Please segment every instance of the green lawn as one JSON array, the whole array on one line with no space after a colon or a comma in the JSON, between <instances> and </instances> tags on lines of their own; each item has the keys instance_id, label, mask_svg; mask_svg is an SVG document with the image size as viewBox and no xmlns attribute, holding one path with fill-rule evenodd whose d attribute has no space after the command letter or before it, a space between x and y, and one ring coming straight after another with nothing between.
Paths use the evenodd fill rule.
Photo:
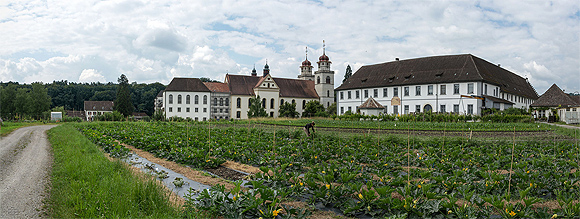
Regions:
<instances>
[{"instance_id":1,"label":"green lawn","mask_svg":"<svg viewBox=\"0 0 580 219\"><path fill-rule=\"evenodd\" d=\"M51 178L52 184L49 199L47 203L49 216L53 218L71 218L75 217L88 218L172 218L180 217L179 206L169 203L169 192L163 190L161 186L152 179L145 177L147 179L140 178L132 173L121 161L110 162L98 148L69 124L63 124L48 131L49 140L53 148L54 160Z\"/></svg>"}]
</instances>

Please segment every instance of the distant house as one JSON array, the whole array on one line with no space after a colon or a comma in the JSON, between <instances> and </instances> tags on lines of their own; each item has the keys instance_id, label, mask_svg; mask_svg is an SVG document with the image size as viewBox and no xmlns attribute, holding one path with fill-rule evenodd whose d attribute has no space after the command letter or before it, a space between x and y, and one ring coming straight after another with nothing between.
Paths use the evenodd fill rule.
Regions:
<instances>
[{"instance_id":1,"label":"distant house","mask_svg":"<svg viewBox=\"0 0 580 219\"><path fill-rule=\"evenodd\" d=\"M77 117L81 119L86 121L87 117L85 115L85 111L81 111L67 110L65 113L66 116L71 117Z\"/></svg>"},{"instance_id":2,"label":"distant house","mask_svg":"<svg viewBox=\"0 0 580 219\"><path fill-rule=\"evenodd\" d=\"M543 94L533 103L529 106L533 109L532 114L535 118L549 118L550 116L554 116L553 111L557 113L561 121L568 123L579 123L580 111L580 96L576 95L570 95L565 93L555 84L554 84Z\"/></svg>"},{"instance_id":3,"label":"distant house","mask_svg":"<svg viewBox=\"0 0 580 219\"><path fill-rule=\"evenodd\" d=\"M196 120L202 120L204 121L210 118L210 107L209 100L211 92L203 83L199 78L174 78L163 92L162 99L162 105L160 108L164 111L167 118L174 117L174 116L186 119L188 118Z\"/></svg>"},{"instance_id":4,"label":"distant house","mask_svg":"<svg viewBox=\"0 0 580 219\"><path fill-rule=\"evenodd\" d=\"M149 116L145 113L141 112L133 112L132 115L135 120L141 120L146 117Z\"/></svg>"},{"instance_id":5,"label":"distant house","mask_svg":"<svg viewBox=\"0 0 580 219\"><path fill-rule=\"evenodd\" d=\"M85 120L88 121L92 121L94 116L99 115L101 115L105 113L111 113L113 112L114 102L112 101L84 101L84 110L86 118Z\"/></svg>"},{"instance_id":6,"label":"distant house","mask_svg":"<svg viewBox=\"0 0 580 219\"><path fill-rule=\"evenodd\" d=\"M163 95L165 90L161 90L158 94L156 98L155 99L154 110L157 111L164 111L163 104Z\"/></svg>"}]
</instances>

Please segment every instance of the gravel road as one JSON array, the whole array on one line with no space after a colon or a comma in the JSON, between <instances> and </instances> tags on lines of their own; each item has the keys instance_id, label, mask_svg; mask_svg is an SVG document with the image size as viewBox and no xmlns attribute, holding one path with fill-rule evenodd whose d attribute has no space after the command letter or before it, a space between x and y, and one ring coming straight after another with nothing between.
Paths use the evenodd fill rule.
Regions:
<instances>
[{"instance_id":1,"label":"gravel road","mask_svg":"<svg viewBox=\"0 0 580 219\"><path fill-rule=\"evenodd\" d=\"M46 194L46 186L50 176L49 174L52 162L51 149L47 138L46 131L54 127L54 125L34 126L17 129L9 135L5 137L1 137L0 144L0 218L37 218L42 216L42 202Z\"/></svg>"}]
</instances>

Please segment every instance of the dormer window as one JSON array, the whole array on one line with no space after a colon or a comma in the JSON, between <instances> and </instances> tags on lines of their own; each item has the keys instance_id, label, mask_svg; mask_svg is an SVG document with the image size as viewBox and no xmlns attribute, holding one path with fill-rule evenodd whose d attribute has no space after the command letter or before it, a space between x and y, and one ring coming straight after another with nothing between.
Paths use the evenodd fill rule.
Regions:
<instances>
[{"instance_id":1,"label":"dormer window","mask_svg":"<svg viewBox=\"0 0 580 219\"><path fill-rule=\"evenodd\" d=\"M364 83L368 80L366 79L362 79L361 82Z\"/></svg>"},{"instance_id":2,"label":"dormer window","mask_svg":"<svg viewBox=\"0 0 580 219\"><path fill-rule=\"evenodd\" d=\"M438 73L434 76L436 76L436 78L441 78L441 77L443 73L441 72L442 73Z\"/></svg>"},{"instance_id":3,"label":"dormer window","mask_svg":"<svg viewBox=\"0 0 580 219\"><path fill-rule=\"evenodd\" d=\"M410 75L404 77L405 79L406 80L407 80L412 76Z\"/></svg>"},{"instance_id":4,"label":"dormer window","mask_svg":"<svg viewBox=\"0 0 580 219\"><path fill-rule=\"evenodd\" d=\"M396 78L394 76L389 78L389 82L394 82L392 81Z\"/></svg>"}]
</instances>

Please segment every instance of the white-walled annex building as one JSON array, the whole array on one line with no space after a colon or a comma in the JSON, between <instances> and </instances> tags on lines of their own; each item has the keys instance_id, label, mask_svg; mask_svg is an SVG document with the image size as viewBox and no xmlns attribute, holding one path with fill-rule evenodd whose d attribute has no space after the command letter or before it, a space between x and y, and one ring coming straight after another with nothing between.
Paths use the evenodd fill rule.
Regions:
<instances>
[{"instance_id":1,"label":"white-walled annex building","mask_svg":"<svg viewBox=\"0 0 580 219\"><path fill-rule=\"evenodd\" d=\"M383 113L392 114L406 114L418 112L439 112L480 115L483 108L494 108L502 110L512 107L527 108L538 98L536 91L526 79L496 65L470 54L456 55L437 56L395 61L372 65L363 66L341 85L336 89L337 97L337 114L341 115L348 111L355 113L364 102L371 97L384 107Z\"/></svg>"}]
</instances>

